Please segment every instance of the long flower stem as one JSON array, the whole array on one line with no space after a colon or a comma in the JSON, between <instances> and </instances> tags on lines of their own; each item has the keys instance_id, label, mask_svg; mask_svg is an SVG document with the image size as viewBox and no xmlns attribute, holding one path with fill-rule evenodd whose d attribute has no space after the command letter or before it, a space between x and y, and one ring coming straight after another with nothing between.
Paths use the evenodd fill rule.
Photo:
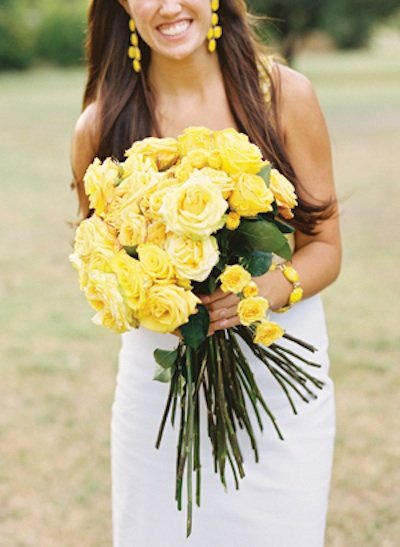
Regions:
<instances>
[{"instance_id":1,"label":"long flower stem","mask_svg":"<svg viewBox=\"0 0 400 547\"><path fill-rule=\"evenodd\" d=\"M283 436L277 423L275 417L269 408L264 399L254 379L254 376L247 361L243 355L243 371L254 393L270 419L280 439L283 440ZM234 344L237 349L237 351L241 352L240 346L234 336L232 336L232 340Z\"/></svg>"},{"instance_id":2,"label":"long flower stem","mask_svg":"<svg viewBox=\"0 0 400 547\"><path fill-rule=\"evenodd\" d=\"M315 347L312 345L304 341L289 334L285 332L285 333L282 338L285 338L291 341L313 353L317 351Z\"/></svg>"},{"instance_id":3,"label":"long flower stem","mask_svg":"<svg viewBox=\"0 0 400 547\"><path fill-rule=\"evenodd\" d=\"M187 390L187 416L186 433L184 442L185 446L185 451L187 455L186 477L187 479L187 537L190 536L192 529L192 509L193 505L192 484L193 462L193 450L194 414L193 387L192 372L192 368L194 365L194 356L192 351L188 347L186 355Z\"/></svg>"},{"instance_id":4,"label":"long flower stem","mask_svg":"<svg viewBox=\"0 0 400 547\"><path fill-rule=\"evenodd\" d=\"M171 414L171 422L174 423L176 410L179 404L180 410L180 419L177 449L175 496L178 508L182 509L183 482L185 478L187 499L186 532L188 538L192 532L193 512L193 474L195 474L195 504L200 506L201 497L200 426L200 399L203 395L207 413L207 431L212 447L215 472L219 474L222 483L227 489L226 466L230 467L236 488L239 489L239 479L245 476L242 455L238 440L238 429L246 430L255 456L255 461L259 461L258 448L252 422L248 410L250 404L261 431L264 427L260 411L262 407L282 441L283 436L274 416L258 386L253 370L236 336L240 336L256 357L263 363L284 392L294 412L297 413L291 391L305 402L316 396L309 386L321 389L324 382L306 371L300 363L312 366L319 366L285 347L275 343L266 348L253 342L254 329L240 326L230 330L216 332L195 349L180 343L178 347L178 356L175 362L169 391L155 446L160 446L168 415ZM313 352L312 346L287 335L287 339Z\"/></svg>"}]
</instances>

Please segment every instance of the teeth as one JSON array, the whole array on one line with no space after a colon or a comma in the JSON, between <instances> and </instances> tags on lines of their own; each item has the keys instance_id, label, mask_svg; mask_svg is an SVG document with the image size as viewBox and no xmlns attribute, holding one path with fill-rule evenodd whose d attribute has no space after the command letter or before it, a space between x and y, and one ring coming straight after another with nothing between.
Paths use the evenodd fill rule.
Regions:
<instances>
[{"instance_id":1,"label":"teeth","mask_svg":"<svg viewBox=\"0 0 400 547\"><path fill-rule=\"evenodd\" d=\"M160 32L165 35L168 36L175 36L180 34L187 30L190 24L191 23L187 20L170 25L164 25L160 27L159 28Z\"/></svg>"}]
</instances>

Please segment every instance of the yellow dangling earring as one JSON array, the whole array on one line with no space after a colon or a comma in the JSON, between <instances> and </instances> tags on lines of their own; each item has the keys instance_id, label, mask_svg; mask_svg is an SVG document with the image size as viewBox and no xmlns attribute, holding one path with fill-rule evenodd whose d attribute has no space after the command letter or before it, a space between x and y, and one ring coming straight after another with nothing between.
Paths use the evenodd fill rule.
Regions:
<instances>
[{"instance_id":1,"label":"yellow dangling earring","mask_svg":"<svg viewBox=\"0 0 400 547\"><path fill-rule=\"evenodd\" d=\"M207 34L208 44L208 51L213 54L216 50L217 45L217 41L222 35L222 28L219 24L219 18L218 14L219 4L219 0L211 0L211 11L212 9L211 26Z\"/></svg>"},{"instance_id":2,"label":"yellow dangling earring","mask_svg":"<svg viewBox=\"0 0 400 547\"><path fill-rule=\"evenodd\" d=\"M128 57L132 60L132 64L133 70L138 74L141 70L141 61L142 57L141 52L139 48L139 41L138 36L136 30L136 25L133 19L129 19L129 28L131 32L130 41L130 46L128 50Z\"/></svg>"}]
</instances>

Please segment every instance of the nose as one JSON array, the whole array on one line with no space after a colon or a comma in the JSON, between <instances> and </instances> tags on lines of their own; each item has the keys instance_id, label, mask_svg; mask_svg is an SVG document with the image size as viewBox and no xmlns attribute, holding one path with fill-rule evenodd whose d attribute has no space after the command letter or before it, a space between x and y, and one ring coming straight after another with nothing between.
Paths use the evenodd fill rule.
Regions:
<instances>
[{"instance_id":1,"label":"nose","mask_svg":"<svg viewBox=\"0 0 400 547\"><path fill-rule=\"evenodd\" d=\"M180 13L182 9L181 5L180 0L165 0L161 2L160 15L161 15L165 17L174 17Z\"/></svg>"}]
</instances>

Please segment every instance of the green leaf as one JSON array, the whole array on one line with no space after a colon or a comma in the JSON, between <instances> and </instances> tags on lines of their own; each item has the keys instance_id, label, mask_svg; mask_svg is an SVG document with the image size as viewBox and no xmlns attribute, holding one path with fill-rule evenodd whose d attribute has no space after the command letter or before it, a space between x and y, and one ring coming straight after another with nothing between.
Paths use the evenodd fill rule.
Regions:
<instances>
[{"instance_id":1,"label":"green leaf","mask_svg":"<svg viewBox=\"0 0 400 547\"><path fill-rule=\"evenodd\" d=\"M137 249L137 245L133 246L123 246L124 250L126 251L128 255L134 258L138 258Z\"/></svg>"},{"instance_id":2,"label":"green leaf","mask_svg":"<svg viewBox=\"0 0 400 547\"><path fill-rule=\"evenodd\" d=\"M285 237L274 223L263 220L257 220L253 221L249 220L243 220L237 230L246 240L253 250L269 252L275 252L278 250L283 249L286 244L287 246L287 241Z\"/></svg>"},{"instance_id":3,"label":"green leaf","mask_svg":"<svg viewBox=\"0 0 400 547\"><path fill-rule=\"evenodd\" d=\"M215 236L217 240L218 246L218 248L221 254L226 254L229 248L229 242L232 235L232 233L228 230L224 228L217 232Z\"/></svg>"},{"instance_id":4,"label":"green leaf","mask_svg":"<svg viewBox=\"0 0 400 547\"><path fill-rule=\"evenodd\" d=\"M189 321L180 327L180 331L183 336L185 344L197 350L199 346L207 337L210 321L209 315L206 307L199 304L197 313L190 316Z\"/></svg>"},{"instance_id":5,"label":"green leaf","mask_svg":"<svg viewBox=\"0 0 400 547\"><path fill-rule=\"evenodd\" d=\"M231 249L231 253L229 260L233 255L235 257L242 256L246 257L252 252L252 248L248 243L245 237L244 237L236 230L234 237L232 241Z\"/></svg>"},{"instance_id":6,"label":"green leaf","mask_svg":"<svg viewBox=\"0 0 400 547\"><path fill-rule=\"evenodd\" d=\"M197 283L196 281L194 284L196 294L212 294L216 289L218 285L218 279L220 274L222 270L219 270L218 263L214 268L209 276L205 281Z\"/></svg>"},{"instance_id":7,"label":"green leaf","mask_svg":"<svg viewBox=\"0 0 400 547\"><path fill-rule=\"evenodd\" d=\"M168 350L156 349L153 353L155 359L157 363L161 368L166 369L172 368L176 361L178 357L178 350Z\"/></svg>"},{"instance_id":8,"label":"green leaf","mask_svg":"<svg viewBox=\"0 0 400 547\"><path fill-rule=\"evenodd\" d=\"M274 251L275 254L285 259L286 260L291 260L292 256L292 251L287 241L285 241L285 244L280 248Z\"/></svg>"},{"instance_id":9,"label":"green leaf","mask_svg":"<svg viewBox=\"0 0 400 547\"><path fill-rule=\"evenodd\" d=\"M165 369L160 366L157 366L156 369L153 379L153 380L158 381L165 383L167 383L171 381L172 377L172 368L169 368Z\"/></svg>"},{"instance_id":10,"label":"green leaf","mask_svg":"<svg viewBox=\"0 0 400 547\"><path fill-rule=\"evenodd\" d=\"M215 266L215 269L218 270L218 273L223 272L226 266L228 261L228 257L225 255L220 255L220 256L219 260Z\"/></svg>"},{"instance_id":11,"label":"green leaf","mask_svg":"<svg viewBox=\"0 0 400 547\"><path fill-rule=\"evenodd\" d=\"M285 234L293 233L295 232L295 228L286 223L283 222L279 220L275 219L275 222L281 232Z\"/></svg>"},{"instance_id":12,"label":"green leaf","mask_svg":"<svg viewBox=\"0 0 400 547\"><path fill-rule=\"evenodd\" d=\"M258 174L265 182L268 188L270 184L270 175L272 167L270 163L266 165L264 165L264 166Z\"/></svg>"},{"instance_id":13,"label":"green leaf","mask_svg":"<svg viewBox=\"0 0 400 547\"><path fill-rule=\"evenodd\" d=\"M253 251L239 263L253 276L258 276L262 275L269 270L272 262L272 253L263 251Z\"/></svg>"}]
</instances>

